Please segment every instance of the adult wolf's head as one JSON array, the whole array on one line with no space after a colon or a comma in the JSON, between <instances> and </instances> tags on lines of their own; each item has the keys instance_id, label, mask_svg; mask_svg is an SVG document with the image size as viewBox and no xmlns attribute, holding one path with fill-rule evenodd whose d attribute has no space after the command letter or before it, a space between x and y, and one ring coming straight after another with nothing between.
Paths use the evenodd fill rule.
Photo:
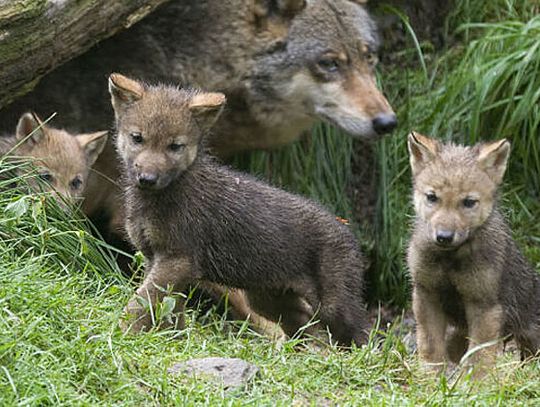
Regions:
<instances>
[{"instance_id":1,"label":"adult wolf's head","mask_svg":"<svg viewBox=\"0 0 540 407\"><path fill-rule=\"evenodd\" d=\"M393 130L397 124L396 116L383 94L377 89L374 71L377 60L378 41L375 24L361 5L362 1L336 0L260 0L258 26L269 35L264 38L268 43L268 36L274 40L256 59L252 74L248 82L249 96L253 102L250 106L256 115L267 119L273 115L276 121L283 117L274 111L287 112L288 117L295 117L308 123L309 119L320 118L341 128L351 135L373 139Z\"/></svg>"}]
</instances>

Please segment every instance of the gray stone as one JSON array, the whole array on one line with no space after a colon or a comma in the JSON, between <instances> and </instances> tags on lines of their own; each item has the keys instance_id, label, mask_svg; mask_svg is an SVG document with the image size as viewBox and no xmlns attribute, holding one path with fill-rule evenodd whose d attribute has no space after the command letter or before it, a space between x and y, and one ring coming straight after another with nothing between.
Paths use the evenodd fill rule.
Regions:
<instances>
[{"instance_id":1,"label":"gray stone","mask_svg":"<svg viewBox=\"0 0 540 407\"><path fill-rule=\"evenodd\" d=\"M167 371L172 374L177 374L181 373L198 377L206 376L212 378L221 382L226 389L231 389L245 386L248 382L252 380L259 371L258 367L241 359L235 358L207 357L209 358L194 359L175 364Z\"/></svg>"}]
</instances>

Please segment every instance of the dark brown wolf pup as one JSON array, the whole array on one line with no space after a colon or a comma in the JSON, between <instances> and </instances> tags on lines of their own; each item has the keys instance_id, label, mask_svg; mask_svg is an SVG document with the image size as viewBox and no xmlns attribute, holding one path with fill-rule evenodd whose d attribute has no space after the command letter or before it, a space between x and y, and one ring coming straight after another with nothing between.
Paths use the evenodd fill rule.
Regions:
<instances>
[{"instance_id":1,"label":"dark brown wolf pup","mask_svg":"<svg viewBox=\"0 0 540 407\"><path fill-rule=\"evenodd\" d=\"M224 94L181 89L169 86L150 86L114 73L109 82L116 119L117 133L116 145L123 164L127 217L127 230L132 242L146 257L147 276L126 308L127 314L134 317L131 328L136 331L147 329L155 323L160 303L169 291L181 292L188 284L198 281L209 282L244 290L251 306L256 312L273 321L280 321L285 332L292 336L316 317L322 327L327 327L336 341L342 345L361 344L366 340L366 317L363 293L364 260L352 233L332 215L311 201L270 186L250 176L218 164L203 151L202 140L216 120L225 102ZM175 311L179 328L183 326L183 301L177 300Z\"/></svg>"}]
</instances>

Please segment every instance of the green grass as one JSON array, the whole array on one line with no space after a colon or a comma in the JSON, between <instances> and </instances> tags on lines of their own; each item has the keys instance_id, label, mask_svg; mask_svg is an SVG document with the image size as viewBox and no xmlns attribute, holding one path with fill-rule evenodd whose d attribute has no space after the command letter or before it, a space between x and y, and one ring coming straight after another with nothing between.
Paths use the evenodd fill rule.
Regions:
<instances>
[{"instance_id":1,"label":"green grass","mask_svg":"<svg viewBox=\"0 0 540 407\"><path fill-rule=\"evenodd\" d=\"M483 405L514 402L533 404L540 396L539 363L530 363L523 367L510 354L500 360L500 373L478 384L471 384L465 371L451 375L449 379L425 375L404 342L399 321L386 333L374 335L369 345L349 352L330 347L314 348L309 340L292 339L279 348L269 340L251 331L245 323L225 321L214 311L204 315L197 309L188 310L187 328L179 332L152 332L136 336L122 334L117 325L124 305L132 294L133 284L122 276L111 261L110 255L100 242L90 236L84 222L72 220L73 214L63 212L48 194L30 195L11 190L0 195L0 208L4 213L0 243L0 405L191 405L195 404L256 405L396 405L438 404ZM227 391L219 384L207 379L171 375L166 372L175 362L206 356L238 357L255 364L261 369L257 378L245 388Z\"/></svg>"},{"instance_id":2,"label":"green grass","mask_svg":"<svg viewBox=\"0 0 540 407\"><path fill-rule=\"evenodd\" d=\"M470 13L466 24L459 27L457 34L464 34L464 46L458 45L441 55L433 54L422 55L429 63L430 76L426 77L413 61L420 57L408 54L409 63L405 65L405 71L395 72L389 67L384 71L385 89L397 110L401 125L396 134L379 145L380 184L379 211L375 241L378 282L376 288L380 299L403 305L406 271L403 265L403 245L408 233L408 219L411 209L407 198L410 190L410 177L406 147L406 135L411 129L434 136L467 144L506 137L512 142L512 153L505 181L503 202L516 238L533 264L540 264L539 249L540 233L540 142L538 126L540 122L538 103L540 96L540 44L537 40L540 28L540 20L522 1L502 1L492 9L490 4L484 21L473 22ZM490 18L507 17L511 20L491 22ZM471 3L464 1L457 5L467 10Z\"/></svg>"}]
</instances>

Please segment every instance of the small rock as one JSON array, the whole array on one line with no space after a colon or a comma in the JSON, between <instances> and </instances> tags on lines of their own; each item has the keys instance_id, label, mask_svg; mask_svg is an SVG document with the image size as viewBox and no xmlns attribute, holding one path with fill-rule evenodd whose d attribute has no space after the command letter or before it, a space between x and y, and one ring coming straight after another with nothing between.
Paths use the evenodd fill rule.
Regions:
<instances>
[{"instance_id":1,"label":"small rock","mask_svg":"<svg viewBox=\"0 0 540 407\"><path fill-rule=\"evenodd\" d=\"M167 372L174 374L182 373L197 376L209 376L222 382L223 386L227 389L242 387L255 377L259 370L258 367L241 359L233 358L210 357L208 358L194 359L184 362L174 364Z\"/></svg>"}]
</instances>

